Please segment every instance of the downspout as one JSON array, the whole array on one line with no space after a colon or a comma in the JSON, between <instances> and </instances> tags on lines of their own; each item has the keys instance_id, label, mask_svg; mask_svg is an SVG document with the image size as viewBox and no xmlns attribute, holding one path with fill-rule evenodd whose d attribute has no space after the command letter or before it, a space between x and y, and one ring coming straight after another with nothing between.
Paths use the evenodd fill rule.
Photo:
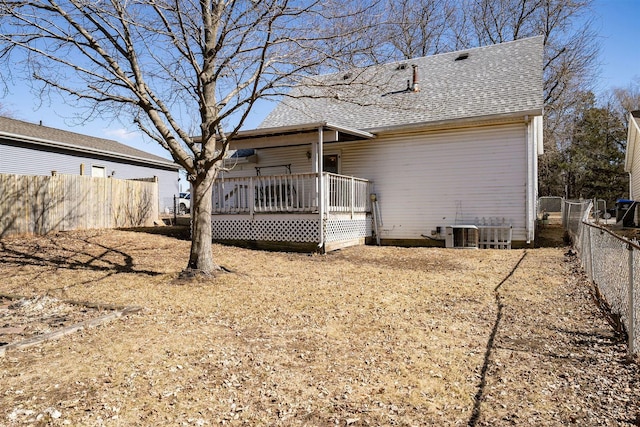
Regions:
<instances>
[{"instance_id":1,"label":"downspout","mask_svg":"<svg viewBox=\"0 0 640 427\"><path fill-rule=\"evenodd\" d=\"M533 235L532 220L533 214L532 209L534 209L535 204L535 200L533 200L535 192L534 188L535 182L534 172L535 172L534 164L535 156L535 137L534 120L530 120L529 115L525 116L526 132L526 172L527 170L526 187L525 207L526 211L526 243L530 245Z\"/></svg>"},{"instance_id":2,"label":"downspout","mask_svg":"<svg viewBox=\"0 0 640 427\"><path fill-rule=\"evenodd\" d=\"M317 163L318 189L318 201L319 223L319 242L318 247L322 249L324 245L324 216L325 212L324 187L323 162L323 130L324 126L319 126L318 131Z\"/></svg>"}]
</instances>

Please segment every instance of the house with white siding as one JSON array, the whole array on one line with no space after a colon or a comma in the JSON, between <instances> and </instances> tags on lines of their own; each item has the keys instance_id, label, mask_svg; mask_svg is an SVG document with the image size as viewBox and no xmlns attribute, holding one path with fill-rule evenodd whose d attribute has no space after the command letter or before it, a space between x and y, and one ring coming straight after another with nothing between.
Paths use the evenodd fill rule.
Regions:
<instances>
[{"instance_id":1,"label":"house with white siding","mask_svg":"<svg viewBox=\"0 0 640 427\"><path fill-rule=\"evenodd\" d=\"M173 195L179 193L178 182L179 165L171 161L109 139L98 138L5 117L0 117L0 174L35 175L68 174L107 178L130 179L158 178L159 213L173 207Z\"/></svg>"},{"instance_id":2,"label":"house with white siding","mask_svg":"<svg viewBox=\"0 0 640 427\"><path fill-rule=\"evenodd\" d=\"M627 138L625 158L625 172L629 173L629 181L630 185L629 190L629 195L631 200L636 201L640 201L640 111L634 111L629 114L628 134Z\"/></svg>"},{"instance_id":3,"label":"house with white siding","mask_svg":"<svg viewBox=\"0 0 640 427\"><path fill-rule=\"evenodd\" d=\"M461 246L466 247L509 247L513 244L530 244L535 238L538 157L542 152L543 76L543 37L532 38L314 77L293 89L276 107L257 129L239 132L230 147L239 151L227 161L226 170L219 175L214 188L213 230L215 240L255 242L290 242L313 245L325 250L363 242L367 238L380 244Z\"/></svg>"},{"instance_id":4,"label":"house with white siding","mask_svg":"<svg viewBox=\"0 0 640 427\"><path fill-rule=\"evenodd\" d=\"M640 200L640 116L640 111L634 111L629 114L629 119L627 140L625 158L625 172L629 173L630 189L629 188L630 199L635 200Z\"/></svg>"}]
</instances>

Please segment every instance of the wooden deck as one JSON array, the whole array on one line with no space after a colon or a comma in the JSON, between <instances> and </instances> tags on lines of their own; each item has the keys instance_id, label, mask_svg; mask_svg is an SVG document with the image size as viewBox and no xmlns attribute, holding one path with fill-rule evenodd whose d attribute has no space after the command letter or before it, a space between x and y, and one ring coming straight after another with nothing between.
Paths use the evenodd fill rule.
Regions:
<instances>
[{"instance_id":1,"label":"wooden deck","mask_svg":"<svg viewBox=\"0 0 640 427\"><path fill-rule=\"evenodd\" d=\"M216 180L213 191L213 213L212 217L213 239L219 241L244 241L255 245L257 241L272 245L277 242L282 245L291 244L296 246L309 245L323 252L347 246L364 243L365 238L371 236L370 203L370 181L355 177L326 173L309 173L222 179Z\"/></svg>"}]
</instances>

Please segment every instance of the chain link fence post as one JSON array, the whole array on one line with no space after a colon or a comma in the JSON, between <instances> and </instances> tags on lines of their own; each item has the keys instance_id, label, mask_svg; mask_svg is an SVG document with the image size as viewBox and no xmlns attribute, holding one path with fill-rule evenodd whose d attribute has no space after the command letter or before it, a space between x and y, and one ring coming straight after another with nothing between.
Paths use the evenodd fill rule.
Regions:
<instances>
[{"instance_id":1,"label":"chain link fence post","mask_svg":"<svg viewBox=\"0 0 640 427\"><path fill-rule=\"evenodd\" d=\"M589 279L598 288L598 293L609 309L619 320L627 335L628 340L627 344L629 356L634 357L640 353L640 324L639 320L640 302L636 293L637 286L635 282L640 278L640 247L637 241L632 241L617 234L613 230L596 223L590 214L594 204L590 201L566 201L564 202L563 225L570 238L580 260L584 271Z\"/></svg>"},{"instance_id":2,"label":"chain link fence post","mask_svg":"<svg viewBox=\"0 0 640 427\"><path fill-rule=\"evenodd\" d=\"M628 251L629 281L628 284L629 311L628 316L629 316L628 337L629 342L628 346L629 350L629 355L632 356L636 353L635 336L636 317L634 287L634 250L633 245L629 244L627 245Z\"/></svg>"}]
</instances>

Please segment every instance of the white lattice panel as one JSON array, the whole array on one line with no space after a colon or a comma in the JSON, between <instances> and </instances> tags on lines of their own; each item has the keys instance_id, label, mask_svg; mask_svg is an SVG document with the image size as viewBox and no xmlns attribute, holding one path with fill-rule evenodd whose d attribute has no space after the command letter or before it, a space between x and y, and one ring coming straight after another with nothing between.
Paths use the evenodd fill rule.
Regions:
<instances>
[{"instance_id":1,"label":"white lattice panel","mask_svg":"<svg viewBox=\"0 0 640 427\"><path fill-rule=\"evenodd\" d=\"M291 220L257 220L254 225L254 240L276 241L299 242L317 242L319 234L319 219L293 219Z\"/></svg>"},{"instance_id":2,"label":"white lattice panel","mask_svg":"<svg viewBox=\"0 0 640 427\"><path fill-rule=\"evenodd\" d=\"M355 239L370 236L371 234L371 221L365 217L361 219L328 219L325 223L325 242L331 242Z\"/></svg>"},{"instance_id":3,"label":"white lattice panel","mask_svg":"<svg viewBox=\"0 0 640 427\"><path fill-rule=\"evenodd\" d=\"M222 240L253 240L253 232L252 221L248 218L246 219L228 219L218 220L216 219L212 220L212 238Z\"/></svg>"},{"instance_id":4,"label":"white lattice panel","mask_svg":"<svg viewBox=\"0 0 640 427\"><path fill-rule=\"evenodd\" d=\"M319 219L311 219L307 218L303 219L259 218L249 219L251 218L218 218L214 217L212 220L212 238L216 240L252 240L275 241L298 242L318 242L319 238Z\"/></svg>"},{"instance_id":5,"label":"white lattice panel","mask_svg":"<svg viewBox=\"0 0 640 427\"><path fill-rule=\"evenodd\" d=\"M230 216L213 216L212 221L212 239L217 240L250 240L310 243L319 241L319 218L302 218L298 215L290 215L290 217L266 215L259 217L238 216L232 215ZM371 235L371 219L365 216L356 219L340 218L331 218L325 221L325 242L335 242L363 238Z\"/></svg>"}]
</instances>

